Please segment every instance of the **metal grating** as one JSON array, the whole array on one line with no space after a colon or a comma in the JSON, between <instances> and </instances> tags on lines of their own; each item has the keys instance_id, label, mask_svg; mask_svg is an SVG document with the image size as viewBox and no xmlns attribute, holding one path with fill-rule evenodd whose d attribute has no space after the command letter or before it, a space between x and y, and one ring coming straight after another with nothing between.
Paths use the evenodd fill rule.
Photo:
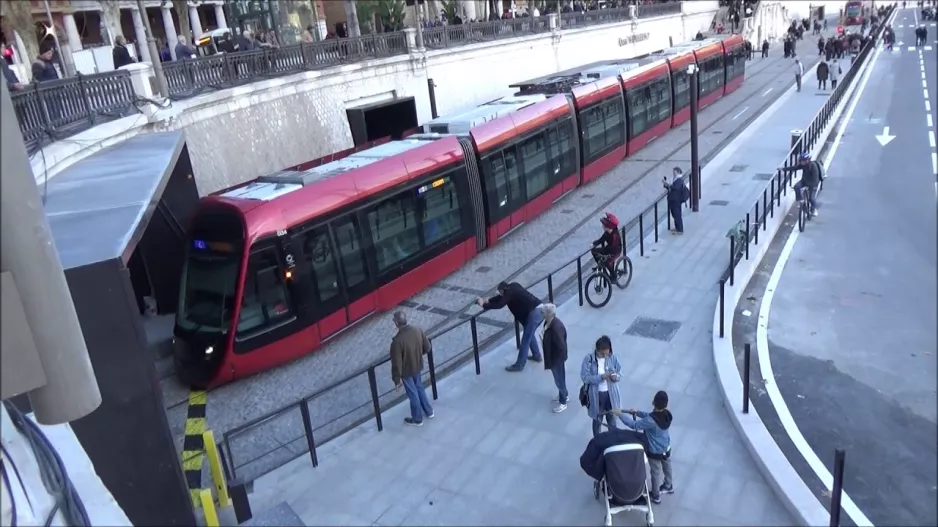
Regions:
<instances>
[{"instance_id":1,"label":"metal grating","mask_svg":"<svg viewBox=\"0 0 938 527\"><path fill-rule=\"evenodd\" d=\"M772 179L773 175L772 173L757 173L753 178L754 180L758 180L767 181Z\"/></svg>"},{"instance_id":2,"label":"metal grating","mask_svg":"<svg viewBox=\"0 0 938 527\"><path fill-rule=\"evenodd\" d=\"M656 340L664 342L669 342L681 327L681 322L638 316L624 333L628 335Z\"/></svg>"},{"instance_id":3,"label":"metal grating","mask_svg":"<svg viewBox=\"0 0 938 527\"><path fill-rule=\"evenodd\" d=\"M476 267L475 272L485 274L483 273L488 273L493 268L486 266L481 266L477 268Z\"/></svg>"},{"instance_id":4,"label":"metal grating","mask_svg":"<svg viewBox=\"0 0 938 527\"><path fill-rule=\"evenodd\" d=\"M728 205L729 202L725 200L714 200L709 202L710 205L717 206L724 206Z\"/></svg>"},{"instance_id":5,"label":"metal grating","mask_svg":"<svg viewBox=\"0 0 938 527\"><path fill-rule=\"evenodd\" d=\"M718 130L716 130L712 132L712 134L717 135L723 134L725 132Z\"/></svg>"},{"instance_id":6,"label":"metal grating","mask_svg":"<svg viewBox=\"0 0 938 527\"><path fill-rule=\"evenodd\" d=\"M733 172L741 172L745 171L748 167L750 165L735 165L728 171Z\"/></svg>"},{"instance_id":7,"label":"metal grating","mask_svg":"<svg viewBox=\"0 0 938 527\"><path fill-rule=\"evenodd\" d=\"M569 209L564 209L559 212L562 214L570 214L574 212L573 210Z\"/></svg>"},{"instance_id":8,"label":"metal grating","mask_svg":"<svg viewBox=\"0 0 938 527\"><path fill-rule=\"evenodd\" d=\"M593 194L583 194L581 197L581 199L589 199L595 197Z\"/></svg>"}]
</instances>

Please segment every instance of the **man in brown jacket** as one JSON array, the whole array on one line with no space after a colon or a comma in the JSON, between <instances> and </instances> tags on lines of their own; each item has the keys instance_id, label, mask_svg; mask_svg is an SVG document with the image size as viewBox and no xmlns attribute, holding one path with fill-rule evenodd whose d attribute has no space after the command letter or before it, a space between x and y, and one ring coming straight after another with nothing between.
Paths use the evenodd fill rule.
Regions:
<instances>
[{"instance_id":1,"label":"man in brown jacket","mask_svg":"<svg viewBox=\"0 0 938 527\"><path fill-rule=\"evenodd\" d=\"M423 354L430 350L430 342L421 328L409 325L403 312L398 311L393 314L393 319L398 330L397 334L393 337L390 349L392 376L396 389L400 390L402 385L406 392L410 403L411 417L404 419L405 424L413 426L422 426L424 415L432 420L434 413L422 381L423 359Z\"/></svg>"}]
</instances>

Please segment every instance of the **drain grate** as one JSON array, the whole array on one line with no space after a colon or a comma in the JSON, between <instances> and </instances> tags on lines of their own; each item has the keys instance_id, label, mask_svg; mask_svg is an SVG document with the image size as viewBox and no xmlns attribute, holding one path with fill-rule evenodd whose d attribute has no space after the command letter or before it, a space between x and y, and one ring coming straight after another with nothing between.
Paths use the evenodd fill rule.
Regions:
<instances>
[{"instance_id":1,"label":"drain grate","mask_svg":"<svg viewBox=\"0 0 938 527\"><path fill-rule=\"evenodd\" d=\"M773 175L774 174L768 173L757 173L753 178L754 180L758 180L767 181L772 179Z\"/></svg>"},{"instance_id":2,"label":"drain grate","mask_svg":"<svg viewBox=\"0 0 938 527\"><path fill-rule=\"evenodd\" d=\"M559 212L562 214L570 214L574 212L573 210L569 209L564 209Z\"/></svg>"},{"instance_id":3,"label":"drain grate","mask_svg":"<svg viewBox=\"0 0 938 527\"><path fill-rule=\"evenodd\" d=\"M711 133L714 135L719 135L724 133L725 132L718 130L716 130Z\"/></svg>"},{"instance_id":4,"label":"drain grate","mask_svg":"<svg viewBox=\"0 0 938 527\"><path fill-rule=\"evenodd\" d=\"M741 172L745 171L748 167L750 165L735 165L728 171L733 172Z\"/></svg>"},{"instance_id":5,"label":"drain grate","mask_svg":"<svg viewBox=\"0 0 938 527\"><path fill-rule=\"evenodd\" d=\"M724 206L728 205L729 202L725 200L714 200L709 202L710 205L717 206Z\"/></svg>"},{"instance_id":6,"label":"drain grate","mask_svg":"<svg viewBox=\"0 0 938 527\"><path fill-rule=\"evenodd\" d=\"M595 197L594 194L585 194L581 196L581 199L589 199Z\"/></svg>"},{"instance_id":7,"label":"drain grate","mask_svg":"<svg viewBox=\"0 0 938 527\"><path fill-rule=\"evenodd\" d=\"M481 266L477 268L476 267L475 272L484 274L485 273L489 272L493 268L486 266Z\"/></svg>"},{"instance_id":8,"label":"drain grate","mask_svg":"<svg viewBox=\"0 0 938 527\"><path fill-rule=\"evenodd\" d=\"M625 334L632 336L647 338L664 342L669 342L681 327L681 322L638 316L632 323L626 331Z\"/></svg>"}]
</instances>

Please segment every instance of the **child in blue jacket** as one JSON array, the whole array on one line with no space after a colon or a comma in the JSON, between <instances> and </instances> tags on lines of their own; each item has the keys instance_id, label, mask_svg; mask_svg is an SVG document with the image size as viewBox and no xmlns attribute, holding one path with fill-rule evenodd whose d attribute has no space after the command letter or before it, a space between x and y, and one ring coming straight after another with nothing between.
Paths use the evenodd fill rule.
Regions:
<instances>
[{"instance_id":1,"label":"child in blue jacket","mask_svg":"<svg viewBox=\"0 0 938 527\"><path fill-rule=\"evenodd\" d=\"M668 402L668 394L664 391L658 391L653 400L653 410L649 412L640 411L632 409L626 410L616 409L612 410L627 427L643 432L646 440L646 451L649 461L651 476L651 487L650 496L653 503L657 504L661 502L660 493L670 494L674 492L672 480L672 472L670 460L671 450L669 430L672 422L672 415L667 408Z\"/></svg>"}]
</instances>

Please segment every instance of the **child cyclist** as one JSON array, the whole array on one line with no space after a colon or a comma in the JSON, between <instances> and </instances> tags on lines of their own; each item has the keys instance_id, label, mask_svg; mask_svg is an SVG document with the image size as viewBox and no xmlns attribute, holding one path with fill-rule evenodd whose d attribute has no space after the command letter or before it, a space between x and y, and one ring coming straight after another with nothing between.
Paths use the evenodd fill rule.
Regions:
<instances>
[{"instance_id":1,"label":"child cyclist","mask_svg":"<svg viewBox=\"0 0 938 527\"><path fill-rule=\"evenodd\" d=\"M612 280L616 280L615 273L615 261L621 255L622 249L622 243L620 234L618 228L618 220L616 216L608 212L600 219L603 229L603 233L600 238L592 242L591 247L591 252L593 257L597 264L603 266L607 269Z\"/></svg>"}]
</instances>

